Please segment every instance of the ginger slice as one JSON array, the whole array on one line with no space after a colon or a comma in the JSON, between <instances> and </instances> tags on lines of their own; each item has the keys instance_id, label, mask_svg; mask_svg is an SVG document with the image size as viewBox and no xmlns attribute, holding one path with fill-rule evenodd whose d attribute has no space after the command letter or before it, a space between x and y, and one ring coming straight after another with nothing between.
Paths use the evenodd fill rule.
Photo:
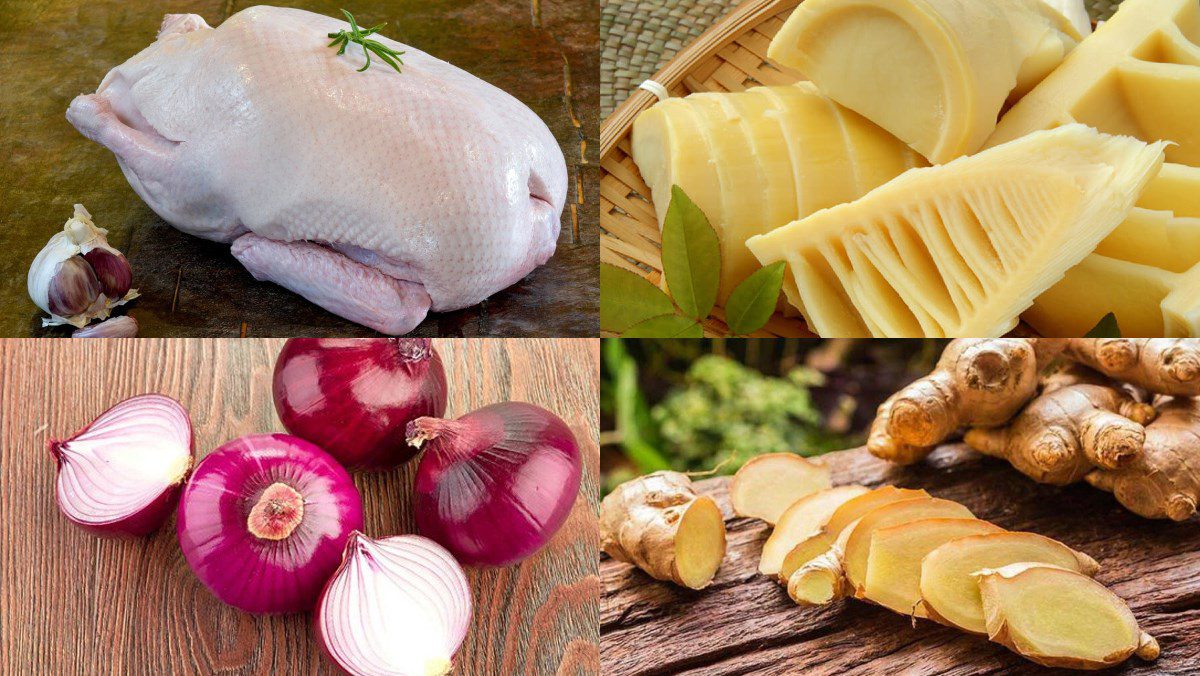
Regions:
<instances>
[{"instance_id":1,"label":"ginger slice","mask_svg":"<svg viewBox=\"0 0 1200 676\"><path fill-rule=\"evenodd\" d=\"M711 582L724 557L726 546L726 534L723 517L719 508L711 498L697 495L689 478L679 472L661 471L621 484L602 501L600 511L601 549L617 560L635 565L654 578L694 589L702 589Z\"/></svg>"},{"instance_id":2,"label":"ginger slice","mask_svg":"<svg viewBox=\"0 0 1200 676\"><path fill-rule=\"evenodd\" d=\"M838 535L834 543L824 552L812 558L789 575L786 582L789 595L797 605L808 606L826 605L851 594L846 578L843 557L846 543L855 526L861 521L860 517L854 521Z\"/></svg>"},{"instance_id":3,"label":"ginger slice","mask_svg":"<svg viewBox=\"0 0 1200 676\"><path fill-rule=\"evenodd\" d=\"M799 499L783 512L763 547L759 565L759 572L766 575L777 575L785 557L797 543L820 532L836 510L849 500L869 492L865 486L849 485L825 489Z\"/></svg>"},{"instance_id":4,"label":"ginger slice","mask_svg":"<svg viewBox=\"0 0 1200 676\"><path fill-rule=\"evenodd\" d=\"M863 598L868 553L872 534L877 529L921 519L940 517L972 519L973 515L965 506L951 501L929 497L921 497L893 502L877 507L850 524L839 533L835 541L827 550L804 563L788 575L789 595L800 605L824 605L844 596ZM815 590L815 595L808 595L808 590Z\"/></svg>"},{"instance_id":5,"label":"ginger slice","mask_svg":"<svg viewBox=\"0 0 1200 676\"><path fill-rule=\"evenodd\" d=\"M841 533L862 516L883 505L904 500L930 497L928 493L919 489L904 489L889 485L885 485L849 500L837 508L819 531L799 541L787 553L779 567L779 581L786 585L794 572L805 564L829 551Z\"/></svg>"},{"instance_id":6,"label":"ginger slice","mask_svg":"<svg viewBox=\"0 0 1200 676\"><path fill-rule=\"evenodd\" d=\"M819 461L812 461L791 453L774 453L754 457L741 467L732 480L729 489L733 509L739 516L757 518L773 525L788 508L799 499L831 487L830 469Z\"/></svg>"},{"instance_id":7,"label":"ginger slice","mask_svg":"<svg viewBox=\"0 0 1200 676\"><path fill-rule=\"evenodd\" d=\"M975 571L1001 568L1013 563L1026 562L1044 563L1075 571L1093 577L1100 567L1095 560L1055 540L1034 533L1005 531L964 537L948 541L927 554L921 562L919 588L923 616L970 633L987 634L978 582L972 575Z\"/></svg>"},{"instance_id":8,"label":"ginger slice","mask_svg":"<svg viewBox=\"0 0 1200 676\"><path fill-rule=\"evenodd\" d=\"M969 509L959 503L938 498L924 498L893 503L876 509L864 516L849 532L842 555L845 576L851 591L856 598L864 598L868 560L873 535L881 529L914 521L940 517L963 519L975 519Z\"/></svg>"},{"instance_id":9,"label":"ginger slice","mask_svg":"<svg viewBox=\"0 0 1200 676\"><path fill-rule=\"evenodd\" d=\"M932 518L913 521L890 527L876 529L870 541L863 597L898 613L920 617L928 617L920 602L922 597L920 587L922 563L925 556L947 542L969 536L1005 532L999 526L977 519Z\"/></svg>"},{"instance_id":10,"label":"ginger slice","mask_svg":"<svg viewBox=\"0 0 1200 676\"><path fill-rule=\"evenodd\" d=\"M1015 328L1019 315L1085 257L1126 218L1147 181L1162 167L1164 143L1145 144L1133 138L1104 135L1079 124L1031 134L999 147L943 165L909 171L854 202L830 208L748 240L746 244L763 265L786 261L811 328L825 338L855 334L859 325L873 336L999 336Z\"/></svg>"},{"instance_id":11,"label":"ginger slice","mask_svg":"<svg viewBox=\"0 0 1200 676\"><path fill-rule=\"evenodd\" d=\"M1159 653L1158 643L1140 628L1132 612L1124 601L1101 584L1082 573L1037 563L1021 562L994 569L986 569L976 573L981 594L987 631L990 639L1041 665L1079 669L1099 669L1119 664L1135 654L1146 660L1155 660Z\"/></svg>"}]
</instances>

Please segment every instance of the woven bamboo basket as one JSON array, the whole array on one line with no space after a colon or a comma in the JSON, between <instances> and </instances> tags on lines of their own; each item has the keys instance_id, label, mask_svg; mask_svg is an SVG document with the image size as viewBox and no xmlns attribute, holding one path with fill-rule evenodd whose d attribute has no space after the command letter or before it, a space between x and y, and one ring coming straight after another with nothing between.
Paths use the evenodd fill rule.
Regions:
<instances>
[{"instance_id":1,"label":"woven bamboo basket","mask_svg":"<svg viewBox=\"0 0 1200 676\"><path fill-rule=\"evenodd\" d=\"M758 85L785 85L801 79L799 74L770 62L766 56L767 46L788 16L801 0L748 0L711 28L679 54L652 78L673 96L685 96L691 93L739 91ZM630 132L634 118L657 101L656 95L646 90L637 90L605 120L601 129L601 261L636 272L657 285L662 275L660 236L650 193L630 155ZM776 314L756 336L812 336L802 320ZM711 336L728 336L728 328L723 320L723 308L718 307L704 324L705 334Z\"/></svg>"}]
</instances>

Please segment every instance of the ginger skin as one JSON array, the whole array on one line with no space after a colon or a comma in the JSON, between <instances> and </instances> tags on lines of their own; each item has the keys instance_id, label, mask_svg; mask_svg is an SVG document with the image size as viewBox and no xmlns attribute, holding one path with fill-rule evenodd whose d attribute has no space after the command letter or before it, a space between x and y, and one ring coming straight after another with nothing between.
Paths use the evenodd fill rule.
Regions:
<instances>
[{"instance_id":1,"label":"ginger skin","mask_svg":"<svg viewBox=\"0 0 1200 676\"><path fill-rule=\"evenodd\" d=\"M1004 424L1038 393L1038 372L1052 361L1064 347L1062 339L1010 339L956 339L946 347L933 372L909 385L890 397L880 406L870 431L867 446L872 455L901 464L911 464L921 461L940 443L964 426L994 426Z\"/></svg>"},{"instance_id":2,"label":"ginger skin","mask_svg":"<svg viewBox=\"0 0 1200 676\"><path fill-rule=\"evenodd\" d=\"M1157 419L1146 427L1142 452L1135 461L1119 468L1111 469L1098 468L1085 476L1087 482L1093 486L1112 493L1121 504L1138 515L1148 518L1167 518L1177 521L1186 520L1196 513L1200 495L1200 400L1189 398L1173 398L1160 404Z\"/></svg>"},{"instance_id":3,"label":"ginger skin","mask_svg":"<svg viewBox=\"0 0 1200 676\"><path fill-rule=\"evenodd\" d=\"M974 428L966 432L965 441L970 447L984 454L1008 460L1017 470L1041 483L1064 485L1080 481L1096 467L1112 470L1130 466L1138 457L1146 440L1145 424L1154 419L1156 412L1152 406L1138 402L1128 393L1114 386L1078 384L1060 387L1035 399L1006 427Z\"/></svg>"},{"instance_id":4,"label":"ginger skin","mask_svg":"<svg viewBox=\"0 0 1200 676\"><path fill-rule=\"evenodd\" d=\"M1146 339L1119 338L1115 339L1067 339L1063 355L1110 377L1157 394L1192 397L1200 395L1200 340L1158 338Z\"/></svg>"}]
</instances>

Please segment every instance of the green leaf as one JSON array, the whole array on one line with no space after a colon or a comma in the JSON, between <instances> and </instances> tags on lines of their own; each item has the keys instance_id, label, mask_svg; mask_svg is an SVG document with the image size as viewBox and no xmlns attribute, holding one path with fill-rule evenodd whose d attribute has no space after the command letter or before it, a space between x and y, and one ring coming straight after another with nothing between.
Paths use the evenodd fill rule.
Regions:
<instances>
[{"instance_id":1,"label":"green leaf","mask_svg":"<svg viewBox=\"0 0 1200 676\"><path fill-rule=\"evenodd\" d=\"M600 272L601 305L600 316L601 330L620 333L637 324L653 317L674 313L674 308L669 297L658 288L637 274L602 262Z\"/></svg>"},{"instance_id":2,"label":"green leaf","mask_svg":"<svg viewBox=\"0 0 1200 676\"><path fill-rule=\"evenodd\" d=\"M703 328L695 321L689 318L678 315L671 314L651 318L633 326L622 333L622 337L635 338L703 338Z\"/></svg>"},{"instance_id":3,"label":"green leaf","mask_svg":"<svg viewBox=\"0 0 1200 676\"><path fill-rule=\"evenodd\" d=\"M672 196L664 221L662 236L662 257L664 274L671 296L684 314L697 320L708 318L716 301L719 287L721 264L719 239L704 213L678 186L672 186Z\"/></svg>"},{"instance_id":4,"label":"green leaf","mask_svg":"<svg viewBox=\"0 0 1200 676\"><path fill-rule=\"evenodd\" d=\"M736 335L747 335L762 328L774 313L781 288L786 264L783 260L760 269L737 286L730 296L725 306L726 320L731 332Z\"/></svg>"},{"instance_id":5,"label":"green leaf","mask_svg":"<svg viewBox=\"0 0 1200 676\"><path fill-rule=\"evenodd\" d=\"M1101 319L1097 325L1084 336L1087 338L1121 338L1121 332L1115 314L1110 312Z\"/></svg>"}]
</instances>

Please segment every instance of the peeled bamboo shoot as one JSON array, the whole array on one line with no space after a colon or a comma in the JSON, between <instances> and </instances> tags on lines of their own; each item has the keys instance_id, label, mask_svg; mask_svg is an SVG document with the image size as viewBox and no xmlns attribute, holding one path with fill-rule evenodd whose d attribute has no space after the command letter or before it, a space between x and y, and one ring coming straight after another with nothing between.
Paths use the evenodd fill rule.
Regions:
<instances>
[{"instance_id":1,"label":"peeled bamboo shoot","mask_svg":"<svg viewBox=\"0 0 1200 676\"><path fill-rule=\"evenodd\" d=\"M1096 248L1127 216L1147 182L1162 167L1163 143L1147 145L1133 138L1103 135L1081 125L1034 133L1006 145L940 166L911 170L854 202L831 208L749 240L747 245L763 265L786 260L800 298L799 308L812 329L823 336L999 336L1014 328L1020 313Z\"/></svg>"}]
</instances>

